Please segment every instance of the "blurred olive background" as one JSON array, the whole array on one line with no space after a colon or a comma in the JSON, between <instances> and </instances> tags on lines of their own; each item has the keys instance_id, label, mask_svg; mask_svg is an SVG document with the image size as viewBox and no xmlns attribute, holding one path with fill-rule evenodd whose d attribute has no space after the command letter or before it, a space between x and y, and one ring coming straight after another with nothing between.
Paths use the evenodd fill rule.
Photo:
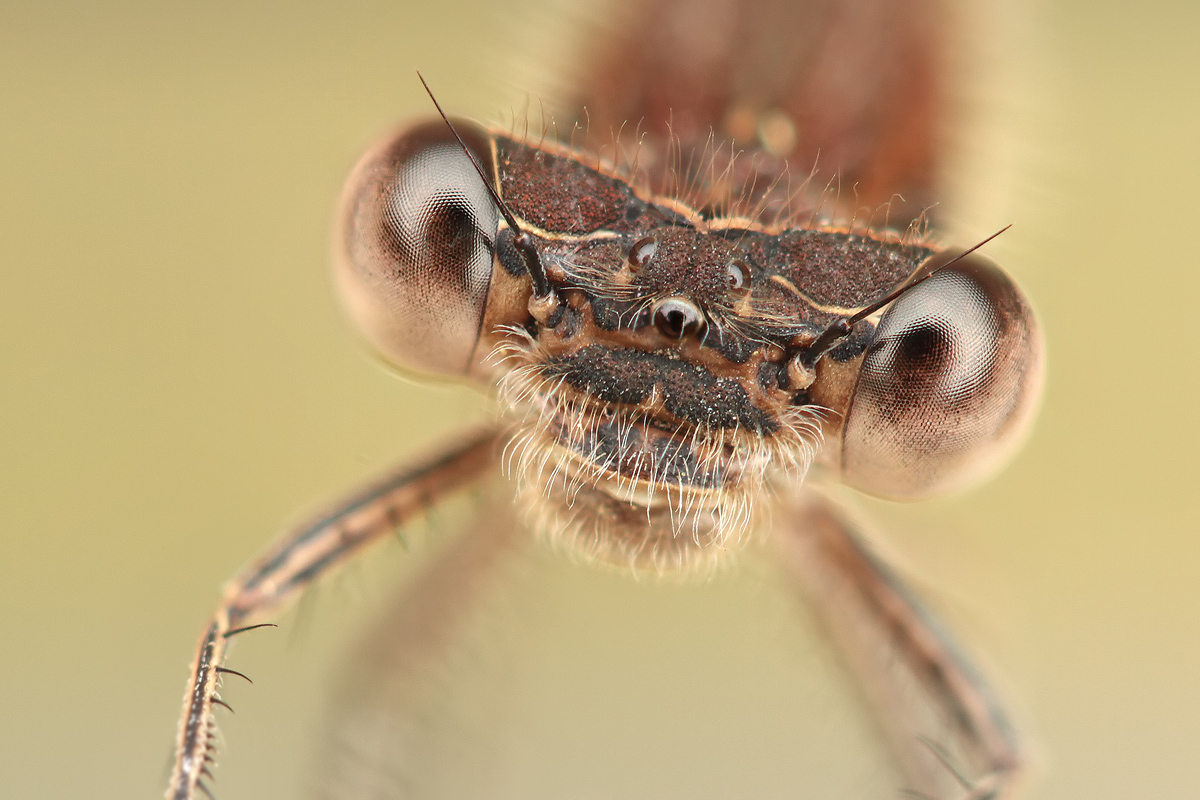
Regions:
<instances>
[{"instance_id":1,"label":"blurred olive background","mask_svg":"<svg viewBox=\"0 0 1200 800\"><path fill-rule=\"evenodd\" d=\"M299 513L487 410L469 391L410 385L387 374L367 356L343 323L326 281L329 218L342 178L364 146L398 120L430 111L412 71L420 67L451 110L503 121L561 84L580 18L551 0L513 6L466 2L301 4L0 3L0 798L159 797L192 647L223 581ZM1038 755L1033 798L1200 797L1200 546L1196 534L1196 225L1200 150L1200 5L1033 0L981 26L976 124L964 128L956 229L973 236L1016 223L990 250L1018 276L1040 309L1050 348L1048 393L1035 435L1013 466L994 482L965 496L907 508L871 503L908 570L1012 697ZM742 571L705 586L640 585L544 559L524 569L499 613L532 666L516 665L499 758L503 796L784 797L799 775L815 797L891 796L863 745L872 735L834 661L761 562L751 557ZM344 653L414 558L395 545L316 592L280 629L241 641L231 663L258 681L224 690L239 715L221 718L226 745L215 789L222 799L298 796L308 784L323 696ZM415 551L445 539L454 514L413 534Z\"/></svg>"}]
</instances>

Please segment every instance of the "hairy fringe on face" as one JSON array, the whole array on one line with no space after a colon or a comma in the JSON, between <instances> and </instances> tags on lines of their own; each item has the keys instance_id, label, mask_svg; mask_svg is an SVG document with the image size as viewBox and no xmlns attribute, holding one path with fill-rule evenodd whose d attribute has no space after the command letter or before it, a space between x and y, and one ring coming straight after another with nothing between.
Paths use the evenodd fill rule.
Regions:
<instances>
[{"instance_id":1,"label":"hairy fringe on face","mask_svg":"<svg viewBox=\"0 0 1200 800\"><path fill-rule=\"evenodd\" d=\"M635 409L612 409L567 390L563 377L547 377L543 370L546 355L522 328L511 328L488 360L504 371L499 383L500 403L514 430L501 460L505 471L515 483L529 523L556 547L588 560L623 566L640 573L710 573L752 536L777 475L792 483L803 479L821 441L821 421L827 410L812 406L790 407L781 418L778 430L769 436L737 429L713 429L684 423L664 432L677 446L673 451L644 448L633 453L634 468L618 469L613 456L602 453L589 437L599 424L616 425L618 441L636 442L635 430L651 421ZM690 455L689 483L676 479L679 465L671 456Z\"/></svg>"}]
</instances>

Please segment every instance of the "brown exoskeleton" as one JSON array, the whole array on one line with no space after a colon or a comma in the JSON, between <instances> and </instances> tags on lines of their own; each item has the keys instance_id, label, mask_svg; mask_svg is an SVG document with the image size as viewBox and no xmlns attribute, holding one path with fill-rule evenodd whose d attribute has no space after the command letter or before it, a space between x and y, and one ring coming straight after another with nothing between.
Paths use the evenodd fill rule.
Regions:
<instances>
[{"instance_id":1,"label":"brown exoskeleton","mask_svg":"<svg viewBox=\"0 0 1200 800\"><path fill-rule=\"evenodd\" d=\"M211 714L229 636L265 620L320 575L447 493L503 464L514 481L517 506L531 530L598 561L651 572L712 568L762 528L767 506L778 505L771 532L788 566L801 577L869 689L914 791L927 797L996 797L1011 793L1021 757L1003 710L961 654L824 496L801 485L811 466L870 495L910 500L958 487L993 469L1022 437L1038 398L1042 359L1040 334L1028 303L1005 272L977 252L945 249L916 225L903 234L853 223L836 200L786 191L786 158L802 158L806 118L811 63L765 99L734 91L710 109L709 98L669 96L679 120L673 141L648 117L642 169L622 168L581 150L463 121L436 119L409 127L369 151L349 178L341 214L337 282L354 321L383 356L403 368L496 385L503 421L375 484L287 537L231 583L201 643L186 698L169 798L195 798L211 760ZM863 185L866 199L902 189L922 198L931 180L924 150L896 146L931 110L916 106L858 127L867 144L834 164ZM899 41L886 64L921 87L920 33L890 23L885 2L870 32ZM626 109L606 101L613 82L596 79L590 97L598 120L654 111L659 101L647 93ZM686 112L721 123L724 138L757 137L758 157L736 157L708 141ZM858 30L854 13L821 22L829 39ZM872 89L876 102L896 88L884 80ZM677 4L660 2L649 11L666 15ZM819 65L823 38L808 43Z\"/></svg>"}]
</instances>

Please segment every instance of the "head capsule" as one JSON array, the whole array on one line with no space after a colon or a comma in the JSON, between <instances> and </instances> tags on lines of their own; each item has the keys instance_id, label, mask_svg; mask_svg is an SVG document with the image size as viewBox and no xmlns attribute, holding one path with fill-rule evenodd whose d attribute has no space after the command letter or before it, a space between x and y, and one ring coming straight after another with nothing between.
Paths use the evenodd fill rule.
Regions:
<instances>
[{"instance_id":1,"label":"head capsule","mask_svg":"<svg viewBox=\"0 0 1200 800\"><path fill-rule=\"evenodd\" d=\"M492 275L499 214L479 174L446 122L438 118L407 129L384 140L361 159L345 185L339 221L335 278L345 305L361 332L390 362L411 370L452 376L466 374L477 342ZM454 126L486 175L494 175L490 136L472 122L456 121Z\"/></svg>"},{"instance_id":2,"label":"head capsule","mask_svg":"<svg viewBox=\"0 0 1200 800\"><path fill-rule=\"evenodd\" d=\"M900 295L883 313L872 341L864 353L843 422L839 468L844 481L868 494L895 499L914 499L954 489L978 479L1000 465L1022 440L1040 396L1043 366L1043 341L1032 309L1012 279L990 260L973 252ZM956 254L945 251L932 258L945 264Z\"/></svg>"}]
</instances>

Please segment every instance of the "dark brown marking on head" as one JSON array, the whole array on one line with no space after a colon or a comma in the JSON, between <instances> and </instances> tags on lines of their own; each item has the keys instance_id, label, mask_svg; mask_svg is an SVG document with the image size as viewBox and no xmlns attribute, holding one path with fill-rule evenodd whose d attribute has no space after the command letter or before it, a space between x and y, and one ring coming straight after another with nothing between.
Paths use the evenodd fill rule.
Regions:
<instances>
[{"instance_id":1,"label":"dark brown marking on head","mask_svg":"<svg viewBox=\"0 0 1200 800\"><path fill-rule=\"evenodd\" d=\"M697 426L725 430L740 428L764 435L774 434L780 425L772 415L752 403L746 390L737 379L716 377L708 370L667 355L632 349L610 349L598 346L589 346L569 355L551 357L541 367L547 378L562 377L568 385L600 402L614 405L637 406L650 400L653 393L657 392L666 411L680 419Z\"/></svg>"},{"instance_id":2,"label":"dark brown marking on head","mask_svg":"<svg viewBox=\"0 0 1200 800\"><path fill-rule=\"evenodd\" d=\"M850 309L863 307L885 294L909 276L935 251L919 245L904 245L855 234L807 230L792 230L775 237L757 237L754 243L762 247L761 255L754 253L777 270L816 303Z\"/></svg>"},{"instance_id":3,"label":"dark brown marking on head","mask_svg":"<svg viewBox=\"0 0 1200 800\"><path fill-rule=\"evenodd\" d=\"M646 218L658 216L633 192L628 183L593 169L572 156L532 147L502 135L495 135L500 178L500 194L516 216L541 229L558 233L584 235L600 230L623 232L643 229L652 223Z\"/></svg>"},{"instance_id":4,"label":"dark brown marking on head","mask_svg":"<svg viewBox=\"0 0 1200 800\"><path fill-rule=\"evenodd\" d=\"M710 236L695 230L675 227L654 230L657 246L654 258L636 277L636 283L646 291L658 297L685 296L705 307L711 307L722 301L726 295L728 284L726 269L729 262L740 256L739 250L733 245L719 237Z\"/></svg>"},{"instance_id":5,"label":"dark brown marking on head","mask_svg":"<svg viewBox=\"0 0 1200 800\"><path fill-rule=\"evenodd\" d=\"M633 303L626 301L619 301L603 298L593 297L590 302L594 323L602 330L611 332L617 330L621 324L623 314L632 310Z\"/></svg>"},{"instance_id":6,"label":"dark brown marking on head","mask_svg":"<svg viewBox=\"0 0 1200 800\"><path fill-rule=\"evenodd\" d=\"M745 336L723 327L711 326L701 340L702 346L714 349L722 354L726 359L735 364L744 364L761 344Z\"/></svg>"}]
</instances>

